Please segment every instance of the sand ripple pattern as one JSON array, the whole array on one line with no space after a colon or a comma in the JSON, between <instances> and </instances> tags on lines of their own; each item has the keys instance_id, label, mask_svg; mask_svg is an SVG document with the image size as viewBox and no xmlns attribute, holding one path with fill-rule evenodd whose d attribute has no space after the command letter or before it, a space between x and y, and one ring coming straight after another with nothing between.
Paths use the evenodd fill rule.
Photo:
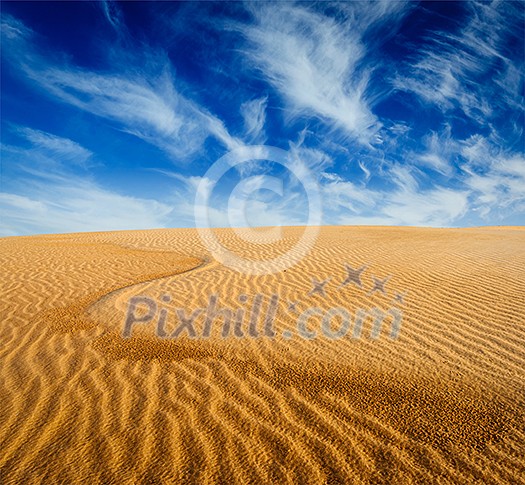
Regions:
<instances>
[{"instance_id":1,"label":"sand ripple pattern","mask_svg":"<svg viewBox=\"0 0 525 485\"><path fill-rule=\"evenodd\" d=\"M209 256L193 229L93 233L0 239L2 274L0 304L0 483L201 484L486 483L525 484L525 231L514 228L447 229L324 227L312 252L296 266L276 275L246 276L224 267ZM129 298L141 294L158 300L168 293L166 328L177 327L176 309L205 307L211 294L217 295L222 308L241 309L241 294L249 302L259 295L279 295L274 338L221 338L221 322L214 326L210 339L157 339L154 325L144 325L125 340L121 333ZM283 331L295 332L298 313L311 306L346 308L352 316L360 309L396 307L404 315L398 340L391 340L385 330L376 341L370 338L371 322L365 322L361 339L285 338ZM283 253L299 239L302 228L286 228L284 240L272 247L240 241L230 230L218 230L221 241L244 257L267 258ZM340 285L347 275L344 264L367 267L362 276L363 287ZM310 294L313 278L327 281L324 294ZM387 278L386 293L372 292L374 277ZM312 318L309 325L320 333L321 320Z\"/></svg>"}]
</instances>

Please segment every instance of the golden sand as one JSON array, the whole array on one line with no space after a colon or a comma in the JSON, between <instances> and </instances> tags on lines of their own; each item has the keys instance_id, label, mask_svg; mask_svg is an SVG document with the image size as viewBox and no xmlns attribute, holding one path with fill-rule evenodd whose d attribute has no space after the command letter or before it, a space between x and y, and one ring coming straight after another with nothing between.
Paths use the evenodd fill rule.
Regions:
<instances>
[{"instance_id":1,"label":"golden sand","mask_svg":"<svg viewBox=\"0 0 525 485\"><path fill-rule=\"evenodd\" d=\"M519 228L432 229L369 227L324 227L311 253L294 267L274 275L250 276L241 274L213 260L194 230L182 229L0 238L1 279L0 374L0 484L20 484L287 483L525 483L525 232ZM237 253L250 258L268 257L291 248L302 234L302 228L286 228L284 240L271 248L241 241L229 230L218 231L222 242ZM202 308L193 325L201 337L210 296L215 295L220 308L231 308L232 320L228 335L222 338L224 320L214 319L209 338L188 338L187 328L171 339L183 316ZM159 304L152 322L133 325L130 339L122 336L130 299L141 294ZM372 338L373 318L365 318L360 338L352 338L359 311L396 311L402 316L398 339L391 339L391 317L387 318L376 339ZM258 325L259 338L249 336L249 313L258 294L263 317L273 295L277 295L273 339ZM353 323L346 337L330 339L322 331L322 314L332 308L346 309ZM317 338L305 339L297 334L298 315L315 306L320 311L306 322ZM354 283L341 286L347 275L346 264L354 268L364 266L361 289ZM165 316L165 339L156 336L161 308ZM373 277L388 278L384 292L374 290ZM327 281L322 291L312 293L312 279ZM335 330L341 320L335 316L331 322Z\"/></svg>"}]
</instances>

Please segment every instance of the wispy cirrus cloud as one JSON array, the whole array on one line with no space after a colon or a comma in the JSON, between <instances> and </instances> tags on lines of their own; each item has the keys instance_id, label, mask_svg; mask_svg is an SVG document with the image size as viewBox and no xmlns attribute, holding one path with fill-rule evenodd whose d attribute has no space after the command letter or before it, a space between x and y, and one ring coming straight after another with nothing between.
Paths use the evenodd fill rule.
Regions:
<instances>
[{"instance_id":1,"label":"wispy cirrus cloud","mask_svg":"<svg viewBox=\"0 0 525 485\"><path fill-rule=\"evenodd\" d=\"M88 231L140 229L167 227L169 215L172 209L169 205L153 200L123 195L110 191L91 181L69 177L63 180L31 182L31 194L23 195L6 192L0 193L0 210L2 217L0 232L1 236L32 234L82 232Z\"/></svg>"},{"instance_id":2,"label":"wispy cirrus cloud","mask_svg":"<svg viewBox=\"0 0 525 485\"><path fill-rule=\"evenodd\" d=\"M12 145L2 145L3 179L3 190L0 194L0 235L4 236L43 233L75 232L139 228L167 227L172 206L156 200L122 194L104 187L87 172L78 173L78 163L86 160L94 154L74 141L45 132L24 127L16 127L16 132L30 142L30 146ZM10 188L4 188L5 183L9 183Z\"/></svg>"},{"instance_id":3,"label":"wispy cirrus cloud","mask_svg":"<svg viewBox=\"0 0 525 485\"><path fill-rule=\"evenodd\" d=\"M115 30L119 34L125 33L123 31L127 30L125 26L124 21L122 17L122 13L114 0L102 0L98 3L103 11L105 17L109 23Z\"/></svg>"},{"instance_id":4,"label":"wispy cirrus cloud","mask_svg":"<svg viewBox=\"0 0 525 485\"><path fill-rule=\"evenodd\" d=\"M459 144L451 135L451 126L447 124L441 132L432 132L422 139L424 149L423 153L413 154L414 160L419 167L426 167L449 177L453 172L454 162L459 148Z\"/></svg>"},{"instance_id":5,"label":"wispy cirrus cloud","mask_svg":"<svg viewBox=\"0 0 525 485\"><path fill-rule=\"evenodd\" d=\"M360 177L350 180L340 174L330 171L323 171L321 181L325 211L325 223L434 226L469 225L475 220L477 224L502 221L525 214L525 159L522 154L503 148L495 142L494 136L484 137L477 134L462 140L453 137L450 127L446 125L442 131L430 133L418 149L408 148L397 154L400 161L384 160L380 171L367 172L364 179ZM387 179L390 184L376 182Z\"/></svg>"},{"instance_id":6,"label":"wispy cirrus cloud","mask_svg":"<svg viewBox=\"0 0 525 485\"><path fill-rule=\"evenodd\" d=\"M268 99L267 97L263 97L247 101L241 104L240 111L244 121L246 138L253 143L263 143L266 137L264 132L266 117L266 110Z\"/></svg>"},{"instance_id":7,"label":"wispy cirrus cloud","mask_svg":"<svg viewBox=\"0 0 525 485\"><path fill-rule=\"evenodd\" d=\"M434 32L430 35L428 45L414 54L413 59L404 74L398 74L394 81L395 87L400 90L414 93L422 100L438 107L445 112L458 108L467 116L482 125L486 125L490 120L501 116L504 111L509 109L523 111L523 76L524 60L508 46L523 42L524 9L520 2L493 2L463 2L467 19L456 33L450 31Z\"/></svg>"},{"instance_id":8,"label":"wispy cirrus cloud","mask_svg":"<svg viewBox=\"0 0 525 485\"><path fill-rule=\"evenodd\" d=\"M359 2L355 2L340 13L340 18L325 15L302 4L255 4L250 7L255 23L233 26L242 32L247 41L246 56L268 82L280 93L286 104L288 117L314 116L363 143L370 143L382 124L371 110L372 93L368 91L370 75L374 67L373 63L366 63L367 47L363 41L363 36L370 27L380 20L385 23L397 18L405 5L401 2L379 3L377 10L363 9Z\"/></svg>"},{"instance_id":9,"label":"wispy cirrus cloud","mask_svg":"<svg viewBox=\"0 0 525 485\"><path fill-rule=\"evenodd\" d=\"M264 167L257 165L250 168L251 175L244 174L240 176L232 190L226 190L222 184L200 176L188 176L174 171L162 171L163 174L176 180L176 184L170 196L170 200L173 207L172 216L185 224L191 225L195 223L194 216L196 209L207 215L210 227L223 227L232 226L237 227L294 225L305 224L307 220L305 209L308 205L306 194L299 191L291 184L287 174L276 176L268 172ZM207 207L196 207L194 201L198 189L204 192L210 201Z\"/></svg>"},{"instance_id":10,"label":"wispy cirrus cloud","mask_svg":"<svg viewBox=\"0 0 525 485\"><path fill-rule=\"evenodd\" d=\"M462 142L461 149L464 160L461 168L465 175L464 180L465 185L472 191L472 210L478 212L482 217L487 219L492 217L496 220L512 213L525 214L525 158L523 154L508 152L492 145L484 138L480 136L476 136Z\"/></svg>"},{"instance_id":11,"label":"wispy cirrus cloud","mask_svg":"<svg viewBox=\"0 0 525 485\"><path fill-rule=\"evenodd\" d=\"M123 56L126 60L126 65L113 64L110 69L103 72L90 71L71 64L47 58L42 55L33 41L34 33L16 19L6 15L2 22L2 30L8 53L7 58L29 80L44 89L46 93L63 102L99 117L109 120L119 129L158 147L177 162L183 162L201 150L207 138L213 136L229 150L241 146L242 142L229 134L222 121L200 106L180 93L176 88L177 80L167 56L161 51L145 51L136 55L135 63L130 63L129 55ZM119 57L113 54L114 59Z\"/></svg>"},{"instance_id":12,"label":"wispy cirrus cloud","mask_svg":"<svg viewBox=\"0 0 525 485\"><path fill-rule=\"evenodd\" d=\"M389 169L388 174L394 184L393 188L372 189L363 184L355 183L331 174L326 174L327 182L323 184L324 198L327 207L326 222L334 224L350 224L436 226L448 226L459 220L467 211L469 204L468 200L469 190L465 188L458 190L438 185L431 187L424 188L409 167L393 166Z\"/></svg>"},{"instance_id":13,"label":"wispy cirrus cloud","mask_svg":"<svg viewBox=\"0 0 525 485\"><path fill-rule=\"evenodd\" d=\"M81 166L85 166L89 159L93 156L93 152L87 149L71 139L62 137L39 130L37 130L27 127L22 127L18 126L13 128L16 133L28 141L36 152L40 152L56 161L63 161L72 163Z\"/></svg>"}]
</instances>

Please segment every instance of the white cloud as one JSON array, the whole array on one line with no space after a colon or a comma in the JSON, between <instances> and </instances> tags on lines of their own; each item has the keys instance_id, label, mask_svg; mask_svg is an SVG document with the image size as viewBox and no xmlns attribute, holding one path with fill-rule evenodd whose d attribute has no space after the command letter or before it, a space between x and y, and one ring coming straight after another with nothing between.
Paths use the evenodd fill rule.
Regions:
<instances>
[{"instance_id":1,"label":"white cloud","mask_svg":"<svg viewBox=\"0 0 525 485\"><path fill-rule=\"evenodd\" d=\"M430 45L417 54L407 74L397 76L394 81L395 87L400 90L412 92L427 102L435 105L445 112L457 107L461 109L467 116L483 125L487 124L487 119L500 114L501 109L507 108L523 110L523 60L517 62L522 64L517 68L515 59L509 59L507 48L516 32L522 32L523 20L523 11L518 2L504 2L495 1L462 3L467 12L468 20L458 34L447 32L435 34ZM522 34L517 34L516 41L523 44Z\"/></svg>"},{"instance_id":2,"label":"white cloud","mask_svg":"<svg viewBox=\"0 0 525 485\"><path fill-rule=\"evenodd\" d=\"M159 227L166 227L172 207L156 201L121 195L103 188L93 182L71 177L60 181L40 183L31 183L31 195L21 195L9 193L0 193L0 211L2 215L1 232L3 236L42 233L54 233L154 228Z\"/></svg>"},{"instance_id":3,"label":"white cloud","mask_svg":"<svg viewBox=\"0 0 525 485\"><path fill-rule=\"evenodd\" d=\"M30 146L2 145L2 191L0 195L0 234L5 236L41 233L54 233L168 227L173 208L170 204L138 196L122 194L104 187L91 176L84 164L93 154L81 145L69 139L26 127L14 126L12 131L21 137L20 142L30 141Z\"/></svg>"},{"instance_id":4,"label":"white cloud","mask_svg":"<svg viewBox=\"0 0 525 485\"><path fill-rule=\"evenodd\" d=\"M439 133L433 132L429 135L423 138L424 152L417 154L413 154L416 166L425 166L444 175L451 175L454 165L455 157L459 151L458 143L451 135L451 130L450 125L446 125L444 129Z\"/></svg>"},{"instance_id":5,"label":"white cloud","mask_svg":"<svg viewBox=\"0 0 525 485\"><path fill-rule=\"evenodd\" d=\"M322 185L323 195L323 202L329 217L338 216L349 211L355 213L359 213L366 211L375 206L378 201L379 194L364 187L343 179L342 178L336 179L329 177L328 182ZM326 176L331 174L324 174Z\"/></svg>"},{"instance_id":6,"label":"white cloud","mask_svg":"<svg viewBox=\"0 0 525 485\"><path fill-rule=\"evenodd\" d=\"M393 20L389 14L395 9L383 8L384 2L379 10L365 8L366 15L359 15L361 6L355 1L344 19L340 21L296 4L281 3L277 4L255 4L250 7L256 23L240 27L248 42L246 54L250 60L283 97L288 107L288 113L291 117L300 115L316 116L342 130L364 143L370 143L381 124L372 112L367 93L370 69L360 68L359 63L365 60L367 51L361 37L371 25L381 19L385 22ZM404 5L398 2L396 6L396 12Z\"/></svg>"},{"instance_id":7,"label":"white cloud","mask_svg":"<svg viewBox=\"0 0 525 485\"><path fill-rule=\"evenodd\" d=\"M474 210L479 211L482 216L486 217L490 215L500 216L511 211L523 211L525 200L525 158L521 155L513 155L509 157L504 154L500 154L486 162L489 164L477 164L473 162L463 168L467 175L464 183L473 191L473 199L472 203Z\"/></svg>"},{"instance_id":8,"label":"white cloud","mask_svg":"<svg viewBox=\"0 0 525 485\"><path fill-rule=\"evenodd\" d=\"M387 197L387 202L380 212L396 221L415 226L448 226L464 215L468 207L468 191L464 190L455 190L442 187L438 187L428 190L415 190L397 191Z\"/></svg>"},{"instance_id":9,"label":"white cloud","mask_svg":"<svg viewBox=\"0 0 525 485\"><path fill-rule=\"evenodd\" d=\"M107 20L114 29L119 33L124 29L125 29L121 11L113 0L103 0L99 2L99 3Z\"/></svg>"},{"instance_id":10,"label":"white cloud","mask_svg":"<svg viewBox=\"0 0 525 485\"><path fill-rule=\"evenodd\" d=\"M465 158L468 164L472 166L480 166L487 165L490 161L491 153L493 150L486 138L478 134L479 135L474 135L465 140L461 143L460 152L464 159Z\"/></svg>"},{"instance_id":11,"label":"white cloud","mask_svg":"<svg viewBox=\"0 0 525 485\"><path fill-rule=\"evenodd\" d=\"M333 165L333 160L330 156L320 149L307 147L299 143L294 143L290 142L289 157L290 168L300 176L307 171L311 173L315 179L324 172L324 170Z\"/></svg>"},{"instance_id":12,"label":"white cloud","mask_svg":"<svg viewBox=\"0 0 525 485\"><path fill-rule=\"evenodd\" d=\"M262 173L255 175L240 174L240 178L229 192L224 190L224 186L215 183L205 177L183 175L182 173L162 171L165 175L169 176L180 182L169 197L173 210L172 216L188 225L192 225L194 221L195 205L194 203L197 189L203 190L208 200L208 206L198 208L201 213L207 215L209 227L226 227L231 226L242 227L247 225L255 226L295 225L305 223L307 219L305 212L307 201L304 194L288 183L286 175L277 177Z\"/></svg>"},{"instance_id":13,"label":"white cloud","mask_svg":"<svg viewBox=\"0 0 525 485\"><path fill-rule=\"evenodd\" d=\"M182 161L200 150L206 138L212 134L229 148L238 144L228 133L220 121L178 93L175 88L175 81L167 65L161 76L150 80L145 72L131 77L115 74L102 74L87 72L72 68L66 69L53 68L28 72L32 78L61 100L98 116L117 122L122 130L132 134L158 147L170 155L175 161Z\"/></svg>"},{"instance_id":14,"label":"white cloud","mask_svg":"<svg viewBox=\"0 0 525 485\"><path fill-rule=\"evenodd\" d=\"M29 141L35 149L41 151L51 158L58 160L65 160L73 163L77 165L84 166L87 161L92 157L93 153L89 150L72 140L65 138L39 130L32 129L27 127L16 127L15 131Z\"/></svg>"},{"instance_id":15,"label":"white cloud","mask_svg":"<svg viewBox=\"0 0 525 485\"><path fill-rule=\"evenodd\" d=\"M266 137L264 131L266 116L266 110L268 98L266 97L260 97L262 98L255 99L242 103L240 109L241 114L244 120L246 137L252 142L263 143Z\"/></svg>"},{"instance_id":16,"label":"white cloud","mask_svg":"<svg viewBox=\"0 0 525 485\"><path fill-rule=\"evenodd\" d=\"M107 72L94 72L60 61L53 61L40 55L31 38L35 36L16 19L6 16L1 26L9 53L6 57L28 78L58 100L100 117L110 120L120 129L156 146L168 154L174 161L181 162L201 150L207 137L213 136L229 149L242 146L242 142L229 134L223 122L176 90L177 81L173 73L170 61L163 52L144 50L136 53L133 62L142 67L136 68L132 65L119 65L117 61ZM129 54L122 57L130 63ZM118 59L118 55L113 55L113 59Z\"/></svg>"},{"instance_id":17,"label":"white cloud","mask_svg":"<svg viewBox=\"0 0 525 485\"><path fill-rule=\"evenodd\" d=\"M394 188L385 186L373 189L362 184L354 183L332 174L325 174L324 177L328 182L323 183L324 204L327 209L325 223L350 224L437 226L450 226L457 222L467 212L469 205L468 198L470 191L465 187L457 189L451 189L437 184L428 188L423 187L416 176L424 176L416 167L393 165L387 167L386 177L394 183Z\"/></svg>"}]
</instances>

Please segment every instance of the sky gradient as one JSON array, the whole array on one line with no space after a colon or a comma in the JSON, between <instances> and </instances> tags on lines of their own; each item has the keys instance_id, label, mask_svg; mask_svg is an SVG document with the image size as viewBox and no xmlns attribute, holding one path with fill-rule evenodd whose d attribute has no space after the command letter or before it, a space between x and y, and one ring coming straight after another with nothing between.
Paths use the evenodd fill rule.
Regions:
<instances>
[{"instance_id":1,"label":"sky gradient","mask_svg":"<svg viewBox=\"0 0 525 485\"><path fill-rule=\"evenodd\" d=\"M262 144L289 150L291 162L305 165L315 177L321 192L323 224L405 225L447 227L525 224L524 87L525 2L339 2L335 3L140 2L2 2L1 157L0 236L49 233L194 226L194 194L210 166L229 151ZM272 162L254 161L229 172L215 185L209 184L211 225L298 225L309 220L305 190L291 173ZM236 200L244 200L246 213L236 219ZM283 184L273 191L267 186L268 176Z\"/></svg>"}]
</instances>

